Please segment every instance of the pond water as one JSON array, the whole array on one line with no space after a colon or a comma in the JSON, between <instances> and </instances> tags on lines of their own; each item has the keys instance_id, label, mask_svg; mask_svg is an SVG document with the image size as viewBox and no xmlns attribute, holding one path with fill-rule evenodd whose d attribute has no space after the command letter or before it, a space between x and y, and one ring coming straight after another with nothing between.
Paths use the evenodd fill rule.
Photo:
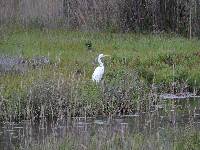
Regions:
<instances>
[{"instance_id":1,"label":"pond water","mask_svg":"<svg viewBox=\"0 0 200 150\"><path fill-rule=\"evenodd\" d=\"M78 143L83 145L83 146L88 144L94 136L100 141L103 136L107 137L104 139L112 139L113 136L119 135L121 139L126 139L127 135L132 135L140 133L146 136L150 136L155 133L159 133L159 138L164 140L165 149L170 149L170 142L173 135L172 132L167 131L173 131L173 133L183 134L185 131L184 129L192 126L195 130L199 131L200 127L200 114L199 99L187 99L189 100L171 101L164 101L162 104L156 105L147 112L138 112L134 114L119 116L104 118L106 117L85 117L59 118L53 121L47 121L45 117L38 121L28 120L24 120L18 123L14 122L2 122L0 129L0 149L8 150L17 148L22 149L27 149L30 145L39 144L46 144L46 140L48 137L52 137L57 141L66 137L74 136ZM126 144L126 140L124 140L125 146Z\"/></svg>"}]
</instances>

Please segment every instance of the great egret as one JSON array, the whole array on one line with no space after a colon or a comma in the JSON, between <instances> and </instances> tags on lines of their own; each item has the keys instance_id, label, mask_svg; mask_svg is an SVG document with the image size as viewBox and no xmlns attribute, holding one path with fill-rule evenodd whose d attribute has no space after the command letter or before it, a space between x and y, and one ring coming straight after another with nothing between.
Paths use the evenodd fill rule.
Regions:
<instances>
[{"instance_id":1,"label":"great egret","mask_svg":"<svg viewBox=\"0 0 200 150\"><path fill-rule=\"evenodd\" d=\"M104 65L102 61L101 62L101 58L108 56L110 55L108 55L100 54L98 57L98 61L99 65L95 70L92 76L92 80L96 82L97 83L99 83L101 80L103 76L104 72Z\"/></svg>"}]
</instances>

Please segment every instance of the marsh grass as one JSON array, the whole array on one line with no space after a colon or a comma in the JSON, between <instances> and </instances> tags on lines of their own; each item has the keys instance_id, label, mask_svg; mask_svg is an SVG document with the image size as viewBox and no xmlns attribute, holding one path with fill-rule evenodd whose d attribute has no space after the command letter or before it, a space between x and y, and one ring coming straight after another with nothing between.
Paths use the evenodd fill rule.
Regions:
<instances>
[{"instance_id":1,"label":"marsh grass","mask_svg":"<svg viewBox=\"0 0 200 150\"><path fill-rule=\"evenodd\" d=\"M15 120L35 118L40 118L41 110L50 118L57 117L62 114L69 116L83 116L114 115L134 113L140 110L146 110L150 108L149 104L152 104L160 100L152 95L167 92L179 92L183 89L198 92L200 83L199 77L200 73L199 64L199 50L200 42L196 39L190 40L174 35L157 34L159 35L147 34L100 33L86 32L67 31L63 29L57 30L12 27L12 29L8 27L1 27L0 48L1 55L21 56L27 59L37 56L46 56L50 58L50 64L36 69L31 68L26 72L22 74L5 74L0 76L1 88L1 118L8 120ZM91 75L94 69L93 61L99 53L110 54L112 57L105 60L106 71L102 85L96 85L91 82ZM94 51L90 53L85 45L86 41L91 41ZM178 86L174 87L175 82Z\"/></svg>"},{"instance_id":2,"label":"marsh grass","mask_svg":"<svg viewBox=\"0 0 200 150\"><path fill-rule=\"evenodd\" d=\"M168 92L173 93L177 93L190 91L199 94L200 84L199 48L200 44L199 40L195 39L190 40L174 35L156 34L158 35L148 34L99 33L67 31L63 29L55 30L29 28L24 29L16 26L12 28L6 27L0 27L0 55L19 56L28 59L39 56L45 56L50 59L50 63L39 67L34 68L30 66L26 72L22 73L3 73L0 77L0 118L3 123L7 122L9 127L3 130L10 129L4 133L10 132L14 135L13 130L20 130L17 144L7 146L13 149L67 149L176 149L199 149L199 144L198 117L200 113L199 108L199 103L196 99L192 100L188 99L183 101L165 101L160 99L159 94ZM91 76L94 69L94 63L95 57L100 53L110 54L112 57L104 60L106 68L104 78L101 84L97 85L91 81ZM131 123L124 122L118 123L112 122L115 117L131 117ZM97 122L96 124L86 121L89 117L93 118L104 117L109 118L104 122ZM27 121L22 127L15 127L11 121L20 122ZM85 44L91 40L93 51L89 51ZM52 134L46 133L49 127ZM39 128L36 133L33 126ZM182 122L180 120L181 116L185 116ZM177 126L182 123L183 127Z\"/></svg>"}]
</instances>

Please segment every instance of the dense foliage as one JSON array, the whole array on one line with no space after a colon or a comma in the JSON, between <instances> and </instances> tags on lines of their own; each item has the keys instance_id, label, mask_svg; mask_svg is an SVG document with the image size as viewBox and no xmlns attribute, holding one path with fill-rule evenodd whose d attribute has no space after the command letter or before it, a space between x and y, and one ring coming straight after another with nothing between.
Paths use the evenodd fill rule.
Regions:
<instances>
[{"instance_id":1,"label":"dense foliage","mask_svg":"<svg viewBox=\"0 0 200 150\"><path fill-rule=\"evenodd\" d=\"M46 0L44 1L36 0L0 0L0 24L9 23L20 23L26 26L31 26L56 28L63 27L73 29L116 32L121 31L125 32L129 31L144 32L173 32L181 34L188 37L196 36L200 36L200 0L100 0L58 0L54 1Z\"/></svg>"}]
</instances>

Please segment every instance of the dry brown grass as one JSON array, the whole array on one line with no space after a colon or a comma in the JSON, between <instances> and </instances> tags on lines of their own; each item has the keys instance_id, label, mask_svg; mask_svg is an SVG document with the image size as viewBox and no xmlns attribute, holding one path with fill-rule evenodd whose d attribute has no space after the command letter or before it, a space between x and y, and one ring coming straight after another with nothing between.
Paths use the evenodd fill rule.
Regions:
<instances>
[{"instance_id":1,"label":"dry brown grass","mask_svg":"<svg viewBox=\"0 0 200 150\"><path fill-rule=\"evenodd\" d=\"M170 32L174 32L182 34L189 37L194 36L198 36L200 32L199 27L200 5L198 0L189 2L185 0L182 1L178 0L172 1L168 0L164 1L158 0L145 0L147 1L134 0L63 0L1 0L0 5L0 24L9 23L21 23L26 26L48 27L55 28L62 27L66 27L71 29L75 29L99 31L108 31L112 32L121 31L137 31L141 32L148 31L156 33L165 31Z\"/></svg>"}]
</instances>

